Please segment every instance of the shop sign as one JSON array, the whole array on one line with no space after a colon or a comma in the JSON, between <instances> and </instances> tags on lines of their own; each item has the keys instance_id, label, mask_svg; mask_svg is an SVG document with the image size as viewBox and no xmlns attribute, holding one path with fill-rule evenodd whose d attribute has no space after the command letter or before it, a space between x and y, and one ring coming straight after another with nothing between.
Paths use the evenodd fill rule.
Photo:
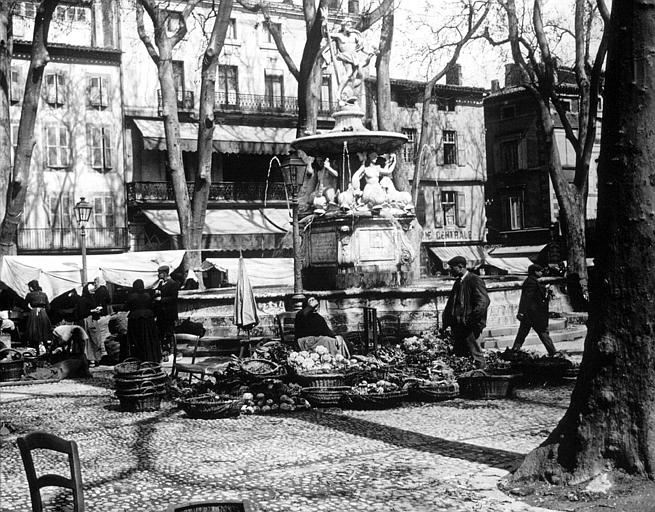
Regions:
<instances>
[{"instance_id":1,"label":"shop sign","mask_svg":"<svg viewBox=\"0 0 655 512\"><path fill-rule=\"evenodd\" d=\"M431 228L423 230L423 242L432 241L444 241L467 240L473 240L471 230L452 228L437 229Z\"/></svg>"}]
</instances>

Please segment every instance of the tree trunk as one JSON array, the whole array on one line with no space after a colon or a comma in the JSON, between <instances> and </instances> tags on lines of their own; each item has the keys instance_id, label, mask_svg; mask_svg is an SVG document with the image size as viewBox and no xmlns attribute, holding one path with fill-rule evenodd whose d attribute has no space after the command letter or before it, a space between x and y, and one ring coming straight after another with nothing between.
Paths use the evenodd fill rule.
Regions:
<instances>
[{"instance_id":1,"label":"tree trunk","mask_svg":"<svg viewBox=\"0 0 655 512\"><path fill-rule=\"evenodd\" d=\"M9 2L0 2L0 55L0 77L5 77L0 83L0 191L7 191L12 173L11 162L11 123L10 114L11 84L11 51L12 47L11 38L11 7ZM0 211L4 216L7 198L5 194L0 192Z\"/></svg>"},{"instance_id":2,"label":"tree trunk","mask_svg":"<svg viewBox=\"0 0 655 512\"><path fill-rule=\"evenodd\" d=\"M655 295L655 186L651 174L655 164L655 134L651 128L655 109L655 11L648 0L614 0L612 7L606 77L605 97L609 98L604 113L599 171L599 199L598 222L603 228L596 265L597 276L591 282L591 316L580 373L567 412L556 428L542 445L528 455L512 479L544 478L552 482L578 483L614 467L632 474L646 474L653 478L655 471L655 342L653 328L655 321L652 299Z\"/></svg>"},{"instance_id":3,"label":"tree trunk","mask_svg":"<svg viewBox=\"0 0 655 512\"><path fill-rule=\"evenodd\" d=\"M35 142L34 135L34 130L39 102L44 71L49 60L49 56L46 46L52 15L58 3L58 0L43 0L37 9L32 44L32 54L26 82L18 134L18 142L14 162L12 179L7 189L6 209L0 230L0 255L16 254L15 239L18 225L23 215L29 177L31 158Z\"/></svg>"},{"instance_id":4,"label":"tree trunk","mask_svg":"<svg viewBox=\"0 0 655 512\"><path fill-rule=\"evenodd\" d=\"M216 80L218 65L218 57L223 46L230 20L230 15L234 0L222 0L214 24L211 37L202 62L201 84L199 114L198 149L198 162L192 206L192 217L189 250L187 254L186 268L193 270L200 268L203 230L212 180L211 172L212 166L215 101ZM199 277L198 281L200 289L204 289L204 284Z\"/></svg>"}]
</instances>

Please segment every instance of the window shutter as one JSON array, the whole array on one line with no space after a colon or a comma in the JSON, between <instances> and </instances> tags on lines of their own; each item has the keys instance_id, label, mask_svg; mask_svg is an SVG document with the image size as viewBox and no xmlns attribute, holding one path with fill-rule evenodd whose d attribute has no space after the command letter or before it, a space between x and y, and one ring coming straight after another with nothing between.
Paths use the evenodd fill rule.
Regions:
<instances>
[{"instance_id":1,"label":"window shutter","mask_svg":"<svg viewBox=\"0 0 655 512\"><path fill-rule=\"evenodd\" d=\"M443 210L441 200L441 193L438 187L433 190L434 215L434 224L436 228L443 228Z\"/></svg>"},{"instance_id":2,"label":"window shutter","mask_svg":"<svg viewBox=\"0 0 655 512\"><path fill-rule=\"evenodd\" d=\"M466 145L464 143L463 136L461 136L461 133L457 132L456 135L457 160L458 166L466 166L468 162L467 157Z\"/></svg>"},{"instance_id":3,"label":"window shutter","mask_svg":"<svg viewBox=\"0 0 655 512\"><path fill-rule=\"evenodd\" d=\"M98 77L93 76L88 78L87 91L88 104L92 107L97 107L100 103L100 85Z\"/></svg>"},{"instance_id":4,"label":"window shutter","mask_svg":"<svg viewBox=\"0 0 655 512\"><path fill-rule=\"evenodd\" d=\"M433 192L432 187L426 187L420 192L424 196L425 202L425 221L424 228L433 228L434 226L435 210L433 198Z\"/></svg>"},{"instance_id":5,"label":"window shutter","mask_svg":"<svg viewBox=\"0 0 655 512\"><path fill-rule=\"evenodd\" d=\"M457 193L457 223L458 227L463 228L467 227L467 215L466 202L466 198L464 193Z\"/></svg>"},{"instance_id":6,"label":"window shutter","mask_svg":"<svg viewBox=\"0 0 655 512\"><path fill-rule=\"evenodd\" d=\"M93 162L93 125L87 123L86 128L86 139L87 149L88 163L92 168L94 167Z\"/></svg>"},{"instance_id":7,"label":"window shutter","mask_svg":"<svg viewBox=\"0 0 655 512\"><path fill-rule=\"evenodd\" d=\"M64 167L68 167L70 164L70 157L69 138L67 128L63 125L61 125L57 128L59 129L60 151L61 165Z\"/></svg>"},{"instance_id":8,"label":"window shutter","mask_svg":"<svg viewBox=\"0 0 655 512\"><path fill-rule=\"evenodd\" d=\"M104 169L112 169L112 156L111 133L109 127L104 127L102 135L103 139L104 161Z\"/></svg>"},{"instance_id":9,"label":"window shutter","mask_svg":"<svg viewBox=\"0 0 655 512\"><path fill-rule=\"evenodd\" d=\"M56 103L59 105L63 105L66 103L65 98L66 94L66 90L68 82L68 77L65 73L61 73L56 75L56 94L57 98Z\"/></svg>"},{"instance_id":10,"label":"window shutter","mask_svg":"<svg viewBox=\"0 0 655 512\"><path fill-rule=\"evenodd\" d=\"M523 137L519 140L518 147L518 165L519 169L527 169L528 167L527 143L527 138Z\"/></svg>"},{"instance_id":11,"label":"window shutter","mask_svg":"<svg viewBox=\"0 0 655 512\"><path fill-rule=\"evenodd\" d=\"M425 214L426 206L426 202L424 194L424 190L420 189L417 198L417 203L415 209L417 219L421 226L425 226L426 220L426 212Z\"/></svg>"},{"instance_id":12,"label":"window shutter","mask_svg":"<svg viewBox=\"0 0 655 512\"><path fill-rule=\"evenodd\" d=\"M100 101L103 108L109 107L110 97L111 92L110 89L110 81L109 77L101 77L101 94Z\"/></svg>"},{"instance_id":13,"label":"window shutter","mask_svg":"<svg viewBox=\"0 0 655 512\"><path fill-rule=\"evenodd\" d=\"M20 68L16 67L12 67L10 73L11 71L11 87L10 92L11 98L10 98L13 103L19 103L22 99L23 91L23 87L22 72Z\"/></svg>"},{"instance_id":14,"label":"window shutter","mask_svg":"<svg viewBox=\"0 0 655 512\"><path fill-rule=\"evenodd\" d=\"M48 104L52 105L56 104L57 97L56 84L56 75L52 74L46 75L45 99Z\"/></svg>"},{"instance_id":15,"label":"window shutter","mask_svg":"<svg viewBox=\"0 0 655 512\"><path fill-rule=\"evenodd\" d=\"M444 154L443 141L444 143L443 132L442 135L436 146L436 163L439 167L444 165Z\"/></svg>"}]
</instances>

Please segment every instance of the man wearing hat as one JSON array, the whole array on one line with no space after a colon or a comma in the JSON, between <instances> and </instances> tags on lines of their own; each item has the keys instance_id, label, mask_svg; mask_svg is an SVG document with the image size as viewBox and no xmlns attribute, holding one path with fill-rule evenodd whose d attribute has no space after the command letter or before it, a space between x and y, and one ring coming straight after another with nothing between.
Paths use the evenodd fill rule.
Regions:
<instances>
[{"instance_id":1,"label":"man wearing hat","mask_svg":"<svg viewBox=\"0 0 655 512\"><path fill-rule=\"evenodd\" d=\"M180 286L169 274L170 269L167 265L163 265L158 268L159 282L155 289L155 293L157 324L161 341L162 351L165 355L165 359L170 352L171 340L173 336L175 323L178 319L178 311L177 307L178 297L178 293Z\"/></svg>"},{"instance_id":2,"label":"man wearing hat","mask_svg":"<svg viewBox=\"0 0 655 512\"><path fill-rule=\"evenodd\" d=\"M519 304L517 319L521 322L513 345L511 350L520 350L531 328L534 329L542 343L545 347L549 356L553 356L556 352L554 344L549 335L548 328L548 324L549 296L548 291L544 285L537 280L543 275L543 267L533 264L528 267L528 276L522 284L522 291Z\"/></svg>"},{"instance_id":3,"label":"man wearing hat","mask_svg":"<svg viewBox=\"0 0 655 512\"><path fill-rule=\"evenodd\" d=\"M456 279L448 299L442 316L444 329L451 328L454 344L454 353L458 356L465 356L470 355L478 368L484 368L486 364L480 344L482 333L486 325L487 312L490 302L483 280L477 275L467 271L465 258L461 256L456 256L448 261L450 272Z\"/></svg>"}]
</instances>

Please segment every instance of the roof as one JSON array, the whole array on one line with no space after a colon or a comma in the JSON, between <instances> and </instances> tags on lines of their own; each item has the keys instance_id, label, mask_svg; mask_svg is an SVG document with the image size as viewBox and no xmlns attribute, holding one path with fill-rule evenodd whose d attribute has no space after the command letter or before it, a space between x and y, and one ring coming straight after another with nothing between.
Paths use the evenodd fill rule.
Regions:
<instances>
[{"instance_id":1,"label":"roof","mask_svg":"<svg viewBox=\"0 0 655 512\"><path fill-rule=\"evenodd\" d=\"M478 94L482 96L487 92L485 88L460 85L444 84L438 83L434 87L434 94L439 96L439 93L452 95L463 94L469 95L472 94ZM391 78L390 82L392 86L397 86L410 88L423 89L427 83L426 81L421 81L401 79L397 79ZM370 83L376 83L376 77L370 77L365 80Z\"/></svg>"}]
</instances>

